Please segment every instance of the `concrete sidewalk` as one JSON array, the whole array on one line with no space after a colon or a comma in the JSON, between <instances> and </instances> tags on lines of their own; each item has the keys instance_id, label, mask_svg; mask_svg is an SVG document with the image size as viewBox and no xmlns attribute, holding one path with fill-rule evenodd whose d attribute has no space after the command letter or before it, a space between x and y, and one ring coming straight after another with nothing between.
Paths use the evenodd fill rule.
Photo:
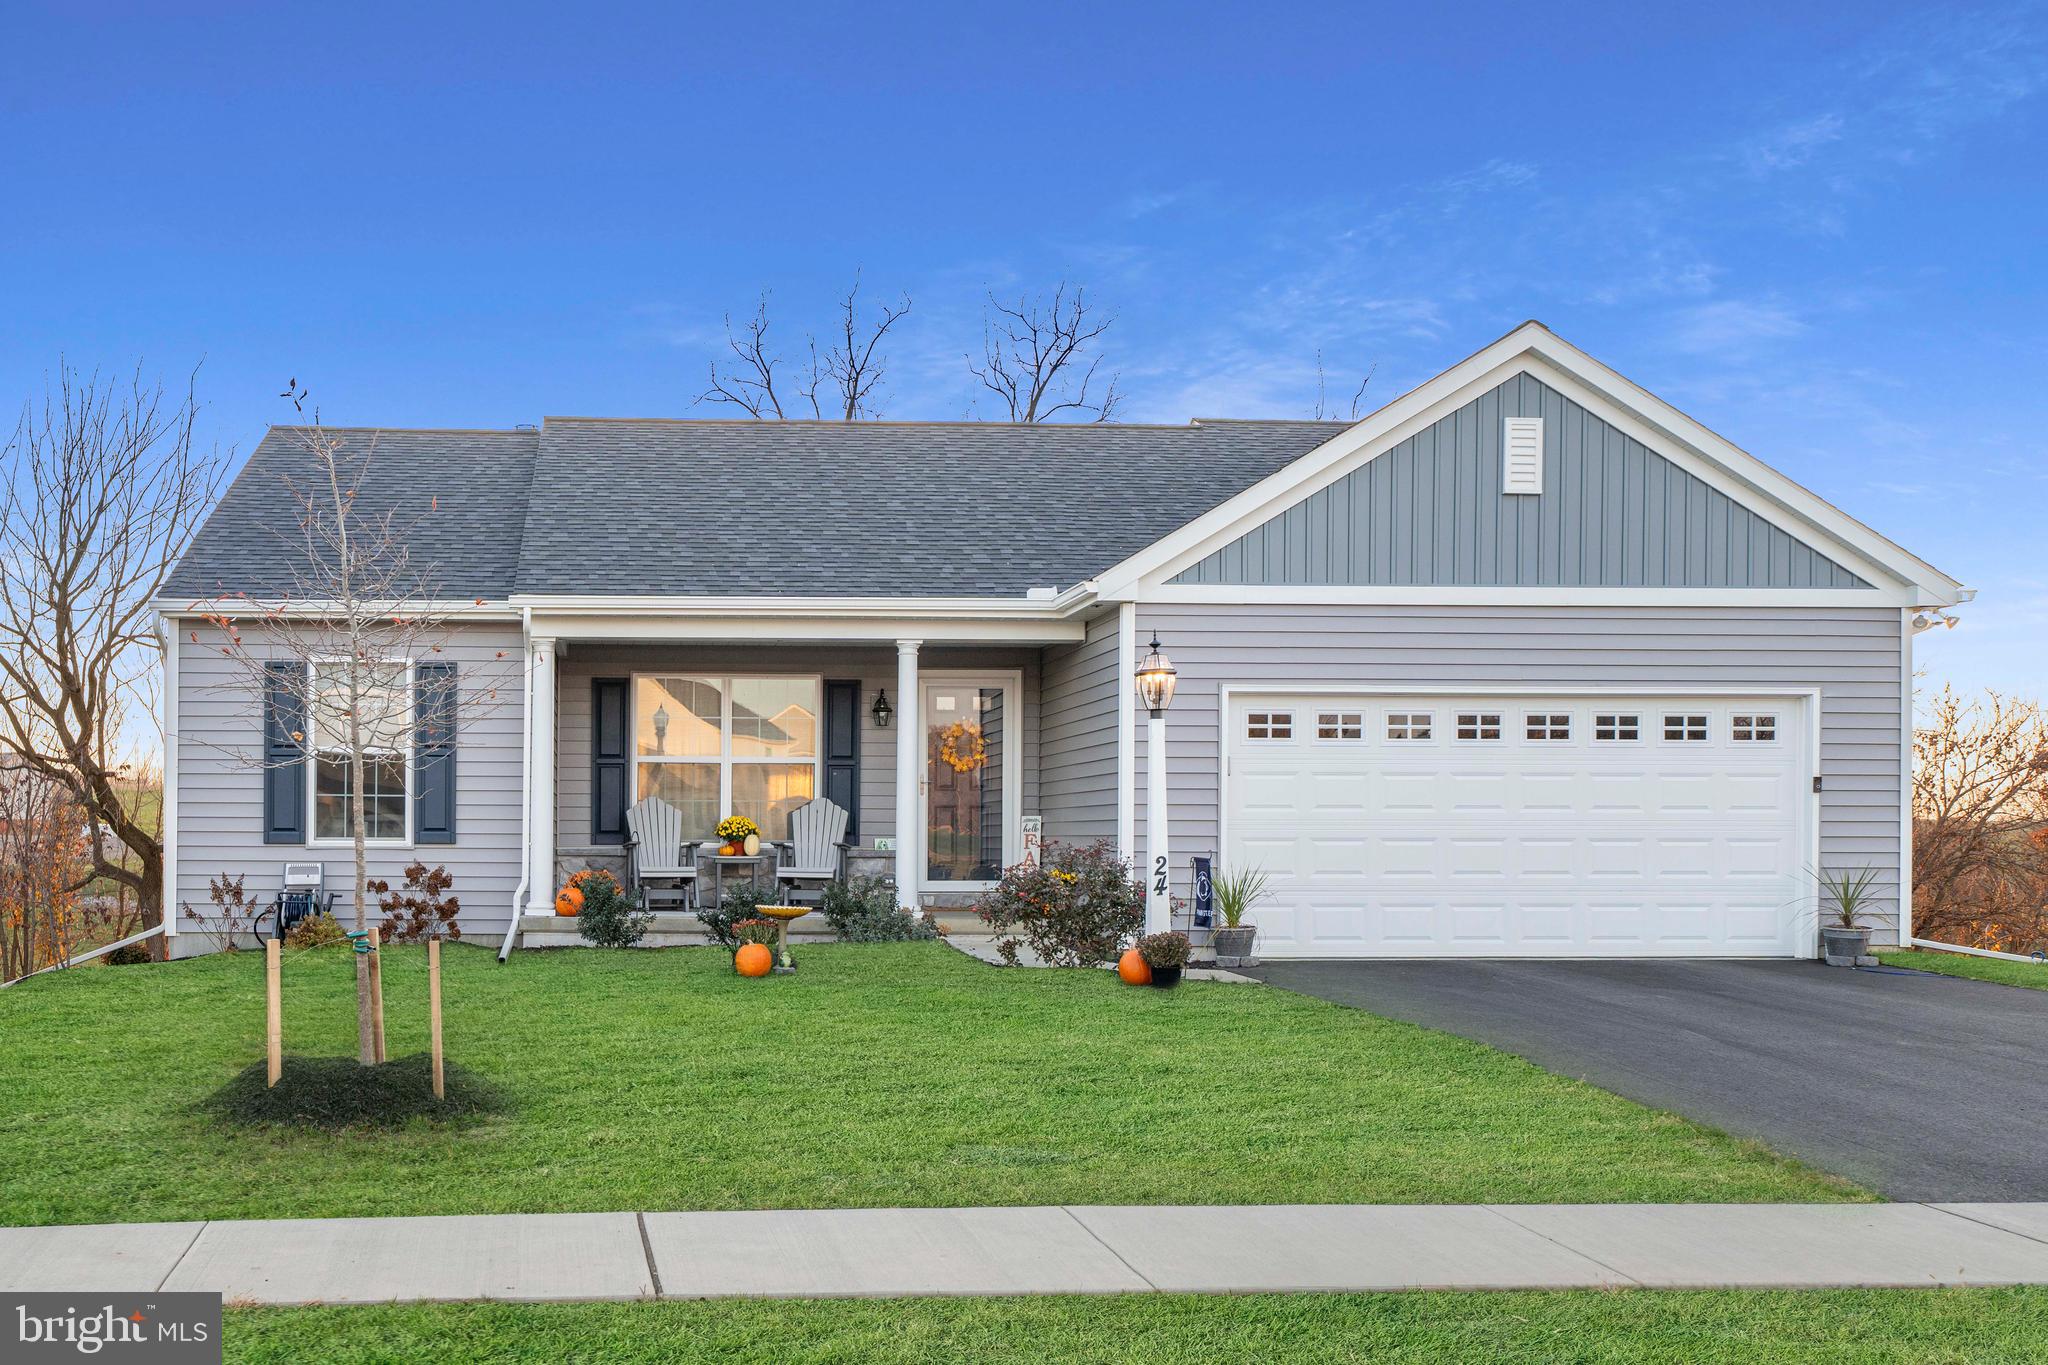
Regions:
<instances>
[{"instance_id":1,"label":"concrete sidewalk","mask_svg":"<svg viewBox=\"0 0 2048 1365\"><path fill-rule=\"evenodd\" d=\"M2048 1283L2048 1204L1904 1204L1876 1205L1142 1206L505 1215L408 1218L199 1222L0 1229L0 1289L95 1292L219 1291L233 1304L371 1303L410 1300L587 1301L731 1296L792 1297L1626 1287L1906 1287Z\"/></svg>"}]
</instances>

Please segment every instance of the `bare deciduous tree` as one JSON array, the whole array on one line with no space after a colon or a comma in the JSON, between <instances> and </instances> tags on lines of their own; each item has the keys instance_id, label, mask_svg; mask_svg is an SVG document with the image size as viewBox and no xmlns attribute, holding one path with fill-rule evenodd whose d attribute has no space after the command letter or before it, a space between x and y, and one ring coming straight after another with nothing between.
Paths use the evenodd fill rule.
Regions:
<instances>
[{"instance_id":1,"label":"bare deciduous tree","mask_svg":"<svg viewBox=\"0 0 2048 1365\"><path fill-rule=\"evenodd\" d=\"M2048 841L2040 837L2048 819L2048 717L2037 703L1988 692L1981 701L1965 699L1948 686L1932 699L1927 724L1916 729L1913 804L1914 853L1913 882L1915 928L1920 936L1977 945L1988 936L2024 951L2048 946Z\"/></svg>"},{"instance_id":2,"label":"bare deciduous tree","mask_svg":"<svg viewBox=\"0 0 2048 1365\"><path fill-rule=\"evenodd\" d=\"M1114 372L1100 389L1093 389L1102 361L1100 341L1116 319L1095 314L1086 301L1084 289L1060 282L1049 300L1022 296L1013 308L989 294L984 315L983 355L979 363L968 356L968 368L976 379L1005 403L1009 422L1046 423L1062 412L1084 414L1094 422L1112 421L1123 398Z\"/></svg>"},{"instance_id":3,"label":"bare deciduous tree","mask_svg":"<svg viewBox=\"0 0 2048 1365\"><path fill-rule=\"evenodd\" d=\"M122 752L123 722L131 714L150 715L162 647L154 628L154 600L216 495L222 464L216 453L194 451L193 436L197 407L191 386L175 398L135 376L123 386L61 364L55 390L27 408L0 456L0 742L14 763L62 787L84 815L90 855L89 875L133 893L148 925L162 916L162 845L157 810L141 800Z\"/></svg>"},{"instance_id":4,"label":"bare deciduous tree","mask_svg":"<svg viewBox=\"0 0 2048 1365\"><path fill-rule=\"evenodd\" d=\"M1316 355L1316 397L1313 412L1313 421L1336 420L1357 421L1362 415L1363 398L1376 370L1376 364L1369 368L1352 394L1345 414L1341 419L1328 397L1327 380L1322 350L1318 348Z\"/></svg>"},{"instance_id":5,"label":"bare deciduous tree","mask_svg":"<svg viewBox=\"0 0 2048 1365\"><path fill-rule=\"evenodd\" d=\"M879 351L884 339L913 306L906 294L897 305L884 305L877 316L863 323L858 311L859 276L839 304L838 335L821 353L816 335L807 335L808 367L794 380L792 407L799 401L808 406L811 419L824 420L829 409L834 420L853 421L872 419L882 415L875 395L886 371L886 357ZM768 293L763 292L754 316L735 330L730 314L726 318L726 341L734 358L723 365L713 361L709 387L695 400L739 407L758 420L788 420L783 391L778 389L777 367L784 362L769 340Z\"/></svg>"},{"instance_id":6,"label":"bare deciduous tree","mask_svg":"<svg viewBox=\"0 0 2048 1365\"><path fill-rule=\"evenodd\" d=\"M369 904L370 776L380 768L403 784L404 756L422 716L435 717L436 743L452 743L456 732L497 707L501 689L518 670L501 649L486 676L422 683L412 665L443 654L464 609L439 599L432 564L415 559L414 546L430 543L427 523L438 506L372 508L362 493L376 451L374 436L357 447L320 425L316 413L313 425L293 430L307 457L308 476L287 481L298 524L277 530L288 587L279 597L256 600L243 593L207 604L204 617L215 633L204 641L231 663L232 689L253 702L267 722L279 707L290 714L293 754L284 764L336 762L346 771L344 826L353 852L354 928L365 929ZM374 1023L366 959L357 956L359 1061L374 1062ZM248 766L279 766L258 747L234 755ZM287 392L297 404L305 397L295 386ZM317 800L309 819L321 818Z\"/></svg>"}]
</instances>

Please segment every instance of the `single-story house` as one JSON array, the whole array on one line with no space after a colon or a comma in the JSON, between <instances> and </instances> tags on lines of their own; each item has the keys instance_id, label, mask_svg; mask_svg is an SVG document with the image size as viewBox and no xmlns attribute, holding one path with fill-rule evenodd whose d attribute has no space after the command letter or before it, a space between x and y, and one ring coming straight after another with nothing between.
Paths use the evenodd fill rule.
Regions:
<instances>
[{"instance_id":1,"label":"single-story house","mask_svg":"<svg viewBox=\"0 0 2048 1365\"><path fill-rule=\"evenodd\" d=\"M1968 600L1962 585L1532 321L1357 422L1197 420L1178 426L549 418L536 429L335 432L368 458L366 504L430 508L415 534L457 619L433 663L473 690L509 659L502 702L451 738L397 745L371 777L373 875L391 877L417 856L454 873L467 935L497 942L582 866L619 866L628 806L653 794L678 807L692 838L737 812L783 834L792 809L819 794L845 806L862 865L893 876L907 905L963 906L1025 852L1027 839L1114 842L1140 868L1150 864L1147 728L1131 677L1155 637L1179 671L1164 721L1170 877L1186 898L1193 855L1269 872L1275 894L1256 914L1265 956L1801 957L1815 953L1815 868L1874 867L1882 885L1881 942L1908 932L1910 709L1916 615ZM304 446L284 428L265 436L163 593L169 901L188 930L214 876L230 872L267 897L286 861L325 863L330 885L348 881L346 771L317 750L268 763L262 702L226 668L207 614L230 593L270 604L290 594L288 478L304 473Z\"/></svg>"}]
</instances>

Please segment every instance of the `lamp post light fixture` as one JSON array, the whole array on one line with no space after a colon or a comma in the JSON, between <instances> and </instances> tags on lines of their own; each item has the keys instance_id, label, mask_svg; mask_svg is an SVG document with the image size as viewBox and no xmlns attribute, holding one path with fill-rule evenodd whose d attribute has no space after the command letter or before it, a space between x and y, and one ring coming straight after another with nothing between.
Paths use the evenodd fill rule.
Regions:
<instances>
[{"instance_id":1,"label":"lamp post light fixture","mask_svg":"<svg viewBox=\"0 0 2048 1365\"><path fill-rule=\"evenodd\" d=\"M878 688L876 696L871 708L871 713L876 729L888 729L894 709L886 698L886 689Z\"/></svg>"},{"instance_id":2,"label":"lamp post light fixture","mask_svg":"<svg viewBox=\"0 0 2048 1365\"><path fill-rule=\"evenodd\" d=\"M1161 933L1171 928L1170 865L1167 808L1165 713L1173 700L1178 672L1164 653L1155 632L1147 654L1136 669L1135 682L1138 698L1148 711L1147 853L1149 862L1146 890L1145 932Z\"/></svg>"},{"instance_id":3,"label":"lamp post light fixture","mask_svg":"<svg viewBox=\"0 0 2048 1365\"><path fill-rule=\"evenodd\" d=\"M652 718L657 744L657 754L666 754L666 735L671 717L664 707L658 706Z\"/></svg>"}]
</instances>

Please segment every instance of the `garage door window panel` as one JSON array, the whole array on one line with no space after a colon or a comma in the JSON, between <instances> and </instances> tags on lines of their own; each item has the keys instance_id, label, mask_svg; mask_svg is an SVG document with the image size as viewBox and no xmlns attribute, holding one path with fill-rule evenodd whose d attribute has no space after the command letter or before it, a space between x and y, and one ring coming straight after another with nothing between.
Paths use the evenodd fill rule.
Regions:
<instances>
[{"instance_id":1,"label":"garage door window panel","mask_svg":"<svg viewBox=\"0 0 2048 1365\"><path fill-rule=\"evenodd\" d=\"M1293 737L1293 712L1288 710L1250 711L1247 716L1246 737L1248 741L1290 741Z\"/></svg>"},{"instance_id":2,"label":"garage door window panel","mask_svg":"<svg viewBox=\"0 0 2048 1365\"><path fill-rule=\"evenodd\" d=\"M1668 713L1663 716L1662 737L1668 742L1690 743L1705 742L1709 737L1709 716L1703 713Z\"/></svg>"},{"instance_id":3,"label":"garage door window panel","mask_svg":"<svg viewBox=\"0 0 2048 1365\"><path fill-rule=\"evenodd\" d=\"M1317 713L1316 740L1326 742L1362 742L1364 738L1365 713L1358 711L1325 711Z\"/></svg>"},{"instance_id":4,"label":"garage door window panel","mask_svg":"<svg viewBox=\"0 0 2048 1365\"><path fill-rule=\"evenodd\" d=\"M1566 742L1570 740L1572 718L1569 712L1542 712L1525 714L1525 738L1532 742Z\"/></svg>"},{"instance_id":5,"label":"garage door window panel","mask_svg":"<svg viewBox=\"0 0 2048 1365\"><path fill-rule=\"evenodd\" d=\"M1503 737L1503 715L1499 712L1459 712L1456 719L1455 736L1459 741L1482 742L1499 742Z\"/></svg>"},{"instance_id":6,"label":"garage door window panel","mask_svg":"<svg viewBox=\"0 0 2048 1365\"><path fill-rule=\"evenodd\" d=\"M1387 714L1385 731L1386 739L1391 742L1409 742L1428 741L1433 738L1433 713L1426 711L1391 711Z\"/></svg>"},{"instance_id":7,"label":"garage door window panel","mask_svg":"<svg viewBox=\"0 0 2048 1365\"><path fill-rule=\"evenodd\" d=\"M1596 742L1607 743L1634 743L1640 741L1641 729L1641 718L1639 713L1595 713L1593 737Z\"/></svg>"},{"instance_id":8,"label":"garage door window panel","mask_svg":"<svg viewBox=\"0 0 2048 1365\"><path fill-rule=\"evenodd\" d=\"M1776 741L1778 736L1778 722L1775 713L1736 713L1731 718L1731 741L1747 743L1771 743Z\"/></svg>"}]
</instances>

